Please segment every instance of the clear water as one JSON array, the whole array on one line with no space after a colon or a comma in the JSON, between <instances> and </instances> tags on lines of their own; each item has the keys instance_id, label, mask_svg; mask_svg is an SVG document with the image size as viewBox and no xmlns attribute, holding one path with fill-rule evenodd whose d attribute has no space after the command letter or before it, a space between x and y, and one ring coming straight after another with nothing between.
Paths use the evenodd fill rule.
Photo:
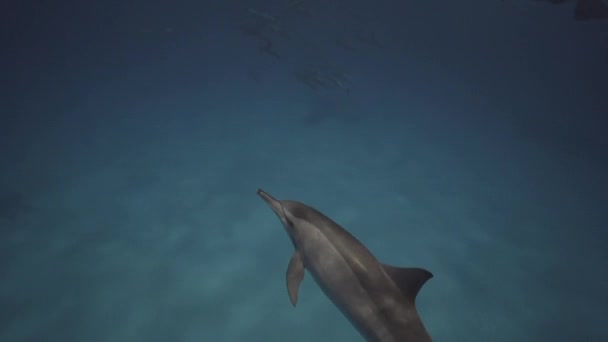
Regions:
<instances>
[{"instance_id":1,"label":"clear water","mask_svg":"<svg viewBox=\"0 0 608 342\"><path fill-rule=\"evenodd\" d=\"M607 21L573 21L573 2L560 5L532 1L398 2L302 2L311 15L285 10L287 1L228 1L12 3L5 4L1 14L4 37L0 166L0 341L363 341L307 275L296 309L289 302L284 277L292 246L276 217L254 193L259 186L276 197L304 201L329 215L363 241L381 261L395 265L425 267L436 275L421 290L416 303L427 328L435 341L607 341L608 267L607 153L608 71ZM277 15L278 32L264 26L273 54L246 32L262 20L257 11ZM323 83L314 91L306 81Z\"/></svg>"}]
</instances>

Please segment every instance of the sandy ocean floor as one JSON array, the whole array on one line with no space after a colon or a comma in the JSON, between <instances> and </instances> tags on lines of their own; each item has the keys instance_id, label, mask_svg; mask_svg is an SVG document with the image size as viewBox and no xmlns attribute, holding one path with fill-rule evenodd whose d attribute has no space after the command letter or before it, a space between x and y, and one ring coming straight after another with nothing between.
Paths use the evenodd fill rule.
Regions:
<instances>
[{"instance_id":1,"label":"sandy ocean floor","mask_svg":"<svg viewBox=\"0 0 608 342\"><path fill-rule=\"evenodd\" d=\"M305 280L297 309L290 306L283 277L293 249L280 223L254 192L259 186L277 197L295 199L317 207L359 237L383 262L396 265L425 267L436 275L422 288L417 304L427 328L437 341L539 341L598 340L608 335L603 319L608 277L602 269L607 260L606 243L605 180L597 164L523 137L516 127L499 122L483 122L484 131L476 128L483 119L465 121L441 117L431 120L422 116L346 121L330 114L317 124L306 122L303 108L278 104L273 116L254 104L246 114L234 115L225 123L219 111L203 116L194 115L195 100L184 98L176 109L179 118L152 113L145 123L134 116L117 117L77 135L80 144L69 144L69 120L59 124L18 160L7 174L5 188L22 189L22 204L14 216L2 218L2 264L0 338L5 341L342 341L362 339L320 291L309 275Z\"/></svg>"},{"instance_id":2,"label":"sandy ocean floor","mask_svg":"<svg viewBox=\"0 0 608 342\"><path fill-rule=\"evenodd\" d=\"M8 2L0 11L3 39L0 123L0 342L319 342L364 341L307 274L295 309L289 302L284 277L293 248L279 221L255 192L260 187L277 198L298 200L315 207L355 234L384 264L428 268L434 275L417 296L417 309L434 341L503 342L608 341L608 213L607 66L606 22L578 22L573 19L574 2L558 5L540 1L400 2L349 2L303 1L312 11L282 17L285 1L246 2L229 0L192 2ZM298 72L312 68L348 75L349 89L311 89ZM252 21L269 20L250 8L280 15L281 30L268 33L272 44L259 45Z\"/></svg>"}]
</instances>

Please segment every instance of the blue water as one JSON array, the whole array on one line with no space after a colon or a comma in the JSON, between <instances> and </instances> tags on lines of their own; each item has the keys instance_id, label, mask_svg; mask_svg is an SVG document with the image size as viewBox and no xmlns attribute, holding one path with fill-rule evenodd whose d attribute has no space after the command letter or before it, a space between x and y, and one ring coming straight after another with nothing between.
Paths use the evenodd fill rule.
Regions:
<instances>
[{"instance_id":1,"label":"blue water","mask_svg":"<svg viewBox=\"0 0 608 342\"><path fill-rule=\"evenodd\" d=\"M416 299L419 312L434 341L608 341L608 230L608 21L574 21L572 2L559 5L535 1L304 1L301 8L287 8L288 1L112 1L4 2L0 11L2 37L0 113L0 341L147 341L363 341L307 274L296 309L289 304L284 276L293 247L276 217L254 191L260 187L278 198L298 200L318 208L357 236L383 262L400 266L423 267L435 274Z\"/></svg>"}]
</instances>

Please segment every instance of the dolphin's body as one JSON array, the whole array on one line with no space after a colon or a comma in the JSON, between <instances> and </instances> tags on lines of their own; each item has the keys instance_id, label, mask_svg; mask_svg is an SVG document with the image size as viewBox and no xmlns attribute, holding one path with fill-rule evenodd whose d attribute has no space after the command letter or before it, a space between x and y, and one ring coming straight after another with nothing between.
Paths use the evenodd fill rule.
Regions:
<instances>
[{"instance_id":1,"label":"dolphin's body","mask_svg":"<svg viewBox=\"0 0 608 342\"><path fill-rule=\"evenodd\" d=\"M256 191L268 204L282 222L292 241L295 251L290 261L286 275L288 292L291 302L295 307L298 297L298 288L303 278L305 268L309 271L323 291L368 342L415 342L432 341L415 308L415 299L419 290L426 281L432 277L432 273L420 268L401 268L380 263L362 243L335 222L317 210L299 202L286 200L277 200L262 190Z\"/></svg>"}]
</instances>

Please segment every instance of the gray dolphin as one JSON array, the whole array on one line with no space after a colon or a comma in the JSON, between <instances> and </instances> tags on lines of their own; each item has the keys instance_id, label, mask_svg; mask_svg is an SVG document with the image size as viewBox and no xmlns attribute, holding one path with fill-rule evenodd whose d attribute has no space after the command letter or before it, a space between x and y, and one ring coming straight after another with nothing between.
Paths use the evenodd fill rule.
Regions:
<instances>
[{"instance_id":1,"label":"gray dolphin","mask_svg":"<svg viewBox=\"0 0 608 342\"><path fill-rule=\"evenodd\" d=\"M277 200L259 188L257 192L268 204L281 221L295 247L295 251L289 263L286 276L288 293L292 304L296 305L298 298L298 289L306 269L310 272L327 297L335 304L365 339L370 342L413 342L432 341L419 316L415 306L416 295L425 282L433 276L429 271L419 268L403 268L381 264L361 242L335 222L317 210L299 202L288 200Z\"/></svg>"}]
</instances>

